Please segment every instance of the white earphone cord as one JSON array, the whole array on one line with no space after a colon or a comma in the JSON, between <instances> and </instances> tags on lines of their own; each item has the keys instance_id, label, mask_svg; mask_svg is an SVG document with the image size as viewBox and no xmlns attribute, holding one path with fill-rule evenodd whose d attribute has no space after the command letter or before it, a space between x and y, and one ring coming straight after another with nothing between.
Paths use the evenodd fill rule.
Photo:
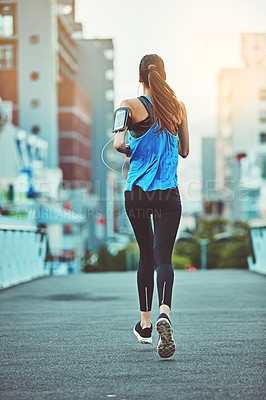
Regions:
<instances>
[{"instance_id":1,"label":"white earphone cord","mask_svg":"<svg viewBox=\"0 0 266 400\"><path fill-rule=\"evenodd\" d=\"M101 153L101 157L102 161L104 164L106 166L111 170L120 175L123 175L123 168L126 161L126 157L122 165L122 171L121 173L115 170L108 165L104 160L103 154L106 147L110 142L114 140L114 137L110 139L103 147Z\"/></svg>"}]
</instances>

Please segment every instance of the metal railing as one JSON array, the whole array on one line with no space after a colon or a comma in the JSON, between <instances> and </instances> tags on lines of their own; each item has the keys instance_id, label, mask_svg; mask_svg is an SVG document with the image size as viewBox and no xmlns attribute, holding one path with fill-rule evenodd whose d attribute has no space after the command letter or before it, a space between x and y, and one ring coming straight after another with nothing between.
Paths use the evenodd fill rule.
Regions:
<instances>
[{"instance_id":1,"label":"metal railing","mask_svg":"<svg viewBox=\"0 0 266 400\"><path fill-rule=\"evenodd\" d=\"M0 225L0 289L6 288L21 283L29 281L36 278L49 275L50 271L48 265L45 261L47 248L47 235L45 231L36 227L26 226Z\"/></svg>"},{"instance_id":2,"label":"metal railing","mask_svg":"<svg viewBox=\"0 0 266 400\"><path fill-rule=\"evenodd\" d=\"M256 226L251 226L249 232L250 238L249 236L250 242L250 254L248 257L248 262L249 270L263 274L266 274L266 227L263 223Z\"/></svg>"}]
</instances>

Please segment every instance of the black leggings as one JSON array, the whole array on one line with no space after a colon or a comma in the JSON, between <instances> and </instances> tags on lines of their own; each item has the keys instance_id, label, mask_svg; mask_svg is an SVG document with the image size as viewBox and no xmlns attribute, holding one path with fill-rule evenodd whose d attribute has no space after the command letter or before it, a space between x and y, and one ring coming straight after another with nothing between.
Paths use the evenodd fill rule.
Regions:
<instances>
[{"instance_id":1,"label":"black leggings","mask_svg":"<svg viewBox=\"0 0 266 400\"><path fill-rule=\"evenodd\" d=\"M171 258L177 232L179 226L182 209L178 187L174 189L158 190L149 191L145 192L140 186L133 184L132 191L125 191L125 209L135 234L140 251L140 258L137 279L140 307L140 311L151 311L154 285L154 266L156 267L157 275L157 287L158 291L159 305L166 304L171 308L172 289L174 278L174 273ZM151 224L151 213L153 217L154 233Z\"/></svg>"}]
</instances>

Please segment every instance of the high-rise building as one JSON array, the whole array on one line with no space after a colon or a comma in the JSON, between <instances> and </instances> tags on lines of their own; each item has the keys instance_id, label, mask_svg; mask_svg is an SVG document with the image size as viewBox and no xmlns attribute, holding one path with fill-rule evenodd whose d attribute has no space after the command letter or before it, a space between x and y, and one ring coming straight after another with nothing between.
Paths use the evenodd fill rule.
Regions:
<instances>
[{"instance_id":1,"label":"high-rise building","mask_svg":"<svg viewBox=\"0 0 266 400\"><path fill-rule=\"evenodd\" d=\"M78 82L79 61L78 56L78 46L76 41L73 37L82 31L82 25L74 21L75 13L75 1L58 0L57 28L58 56L58 119L59 143L59 164L63 172L64 181L70 183L70 189L77 190L81 188L86 189L91 192L92 167L91 160L92 155L91 148L91 107L90 100Z\"/></svg>"},{"instance_id":2,"label":"high-rise building","mask_svg":"<svg viewBox=\"0 0 266 400\"><path fill-rule=\"evenodd\" d=\"M82 35L82 25L75 21L75 0L0 0L0 95L4 101L13 101L13 111L12 120L13 124L33 133L37 139L43 139L48 145L48 155L46 159L46 167L53 168L60 167L63 173L63 188L60 192L60 201L65 203L75 211L87 216L87 247L91 249L95 248L95 224L94 211L97 206L98 198L92 191L92 129L91 100L80 85L78 79L79 73L78 44L76 39ZM72 243L75 236L75 227L65 226L65 242ZM85 240L81 239L77 246L82 247Z\"/></svg>"},{"instance_id":3,"label":"high-rise building","mask_svg":"<svg viewBox=\"0 0 266 400\"><path fill-rule=\"evenodd\" d=\"M112 39L81 39L77 41L78 45L79 71L79 83L83 88L87 95L91 98L92 110L92 180L93 192L99 196L99 225L98 229L99 235L99 240L104 240L114 238L122 229L124 225L123 200L123 189L125 177L119 173L121 169L122 156L115 151L111 139L114 137L112 133L112 128L114 113L114 51ZM109 169L104 162L105 162L113 169Z\"/></svg>"},{"instance_id":4,"label":"high-rise building","mask_svg":"<svg viewBox=\"0 0 266 400\"><path fill-rule=\"evenodd\" d=\"M244 62L246 66L250 67L253 66L266 66L266 33L241 33L241 57Z\"/></svg>"},{"instance_id":5,"label":"high-rise building","mask_svg":"<svg viewBox=\"0 0 266 400\"><path fill-rule=\"evenodd\" d=\"M216 138L216 190L222 194L225 202L225 216L234 220L244 218L257 217L265 212L260 206L266 183L266 38L266 34L252 34L242 34L242 58L246 65L242 68L230 68L222 69L219 75L218 122L218 130Z\"/></svg>"},{"instance_id":6,"label":"high-rise building","mask_svg":"<svg viewBox=\"0 0 266 400\"><path fill-rule=\"evenodd\" d=\"M214 217L221 216L223 212L223 203L221 194L216 191L215 186L215 137L203 137L202 140L202 193L203 210L204 217Z\"/></svg>"},{"instance_id":7,"label":"high-rise building","mask_svg":"<svg viewBox=\"0 0 266 400\"><path fill-rule=\"evenodd\" d=\"M0 95L4 101L13 101L13 124L23 127L48 143L47 167L60 167L63 173L64 199L71 201L71 206L82 212L87 208L97 208L97 215L91 215L89 231L95 230L96 242L90 241L92 247L118 234L125 221L123 211L123 189L125 178L119 173L123 159L114 149L111 142L104 151L104 159L117 173L109 169L101 160L101 153L104 146L113 136L111 132L114 112L114 51L112 39L104 39L82 40L82 24L75 22L75 0L0 0Z\"/></svg>"},{"instance_id":8,"label":"high-rise building","mask_svg":"<svg viewBox=\"0 0 266 400\"><path fill-rule=\"evenodd\" d=\"M74 189L86 186L90 193L92 172L91 157L91 113L90 100L78 84L77 80L79 67L78 57L78 46L73 36L82 29L81 25L74 20L74 11L75 1L59 0L21 0L7 1L0 0L0 66L1 70L0 85L0 92L3 100L10 100L14 103L13 123L18 125L32 132L47 141L49 147L47 163L48 167L54 167L61 166L64 182L69 182Z\"/></svg>"},{"instance_id":9,"label":"high-rise building","mask_svg":"<svg viewBox=\"0 0 266 400\"><path fill-rule=\"evenodd\" d=\"M41 0L37 2L33 0L22 0L18 1L0 1L0 65L1 69L0 82L0 92L3 100L12 100L14 106L13 123L18 125L36 134L47 141L49 146L48 165L55 168L58 164L57 143L58 138L57 123L56 50L56 40L52 40L56 35L56 18L55 5L51 1Z\"/></svg>"}]
</instances>

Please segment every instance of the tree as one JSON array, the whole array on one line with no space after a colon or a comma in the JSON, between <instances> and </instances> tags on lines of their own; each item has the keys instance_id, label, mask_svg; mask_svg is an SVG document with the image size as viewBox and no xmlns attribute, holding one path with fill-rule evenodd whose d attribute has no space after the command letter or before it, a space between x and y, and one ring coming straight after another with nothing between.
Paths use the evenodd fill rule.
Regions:
<instances>
[{"instance_id":1,"label":"tree","mask_svg":"<svg viewBox=\"0 0 266 400\"><path fill-rule=\"evenodd\" d=\"M192 241L178 241L176 243L173 254L173 263L174 267L183 269L185 264L189 263L192 266L199 268L201 264L200 253L200 247L196 242L200 242L201 239L208 239L207 252L207 269L218 268L247 268L248 244L248 232L249 228L247 223L240 221L232 223L222 218L220 218L209 220L202 218L198 222L195 228L188 231L192 236ZM217 233L230 232L231 238L228 240L216 241ZM193 237L196 241L193 242Z\"/></svg>"}]
</instances>

